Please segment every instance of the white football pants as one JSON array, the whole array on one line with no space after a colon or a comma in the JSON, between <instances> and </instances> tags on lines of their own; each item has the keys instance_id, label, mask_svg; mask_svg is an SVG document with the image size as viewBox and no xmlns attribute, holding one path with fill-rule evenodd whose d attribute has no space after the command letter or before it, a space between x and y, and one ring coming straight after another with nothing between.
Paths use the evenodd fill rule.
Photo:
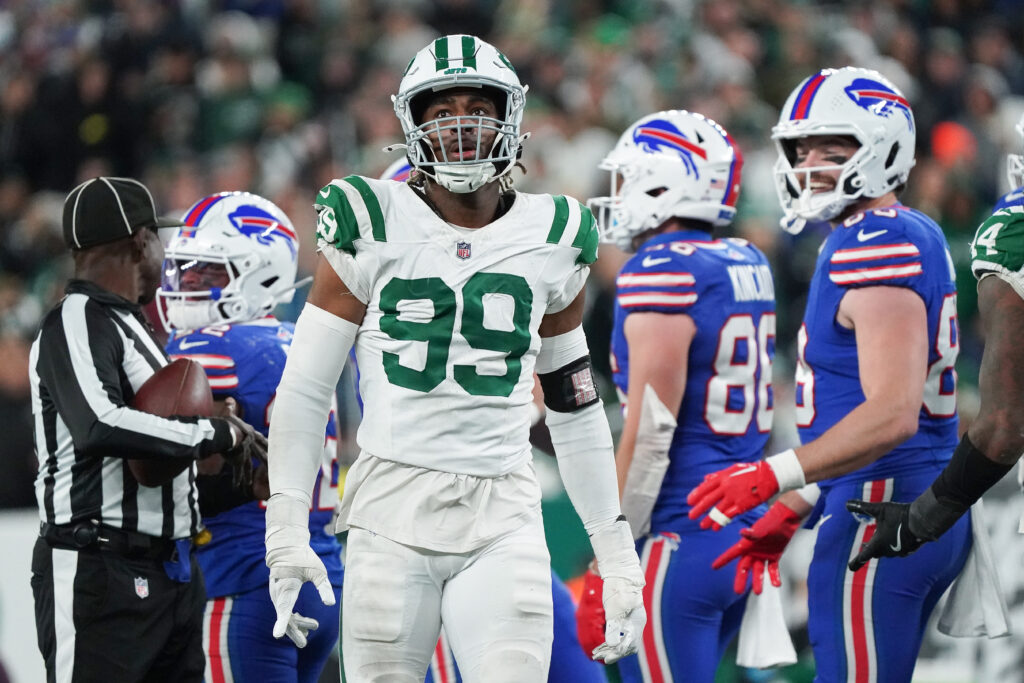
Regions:
<instances>
[{"instance_id":1,"label":"white football pants","mask_svg":"<svg viewBox=\"0 0 1024 683\"><path fill-rule=\"evenodd\" d=\"M362 529L352 528L348 535L342 609L342 657L346 683L422 683L436 644L442 622L465 683L542 683L547 680L553 634L550 562L540 515L519 529L471 553L446 554L403 545Z\"/></svg>"}]
</instances>

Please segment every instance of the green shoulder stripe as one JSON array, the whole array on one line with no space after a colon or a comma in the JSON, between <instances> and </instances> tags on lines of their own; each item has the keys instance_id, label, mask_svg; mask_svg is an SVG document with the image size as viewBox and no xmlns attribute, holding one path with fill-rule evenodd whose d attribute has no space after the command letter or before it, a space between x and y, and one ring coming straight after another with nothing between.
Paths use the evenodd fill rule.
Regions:
<instances>
[{"instance_id":1,"label":"green shoulder stripe","mask_svg":"<svg viewBox=\"0 0 1024 683\"><path fill-rule=\"evenodd\" d=\"M593 213L585 206L580 203L581 222L572 246L580 249L580 253L576 260L576 264L591 264L596 261L599 238L599 233Z\"/></svg>"},{"instance_id":2,"label":"green shoulder stripe","mask_svg":"<svg viewBox=\"0 0 1024 683\"><path fill-rule=\"evenodd\" d=\"M358 176L353 175L342 179L358 191L364 202L370 219L372 233L374 241L382 242L386 242L386 233L383 215L378 198L370 188L364 179Z\"/></svg>"},{"instance_id":3,"label":"green shoulder stripe","mask_svg":"<svg viewBox=\"0 0 1024 683\"><path fill-rule=\"evenodd\" d=\"M989 272L1017 273L1024 269L1024 207L1014 206L1000 210L984 221L978 229L974 239L971 244L971 266L976 276Z\"/></svg>"},{"instance_id":4,"label":"green shoulder stripe","mask_svg":"<svg viewBox=\"0 0 1024 683\"><path fill-rule=\"evenodd\" d=\"M562 236L567 225L569 213L568 200L563 196L553 196L555 208L554 215L546 241L547 243L558 244Z\"/></svg>"},{"instance_id":5,"label":"green shoulder stripe","mask_svg":"<svg viewBox=\"0 0 1024 683\"><path fill-rule=\"evenodd\" d=\"M353 254L356 252L352 242L359 238L359 230L357 220L347 197L342 188L332 183L322 188L317 196L315 204L318 208L317 229L317 238L325 241L340 250Z\"/></svg>"}]
</instances>

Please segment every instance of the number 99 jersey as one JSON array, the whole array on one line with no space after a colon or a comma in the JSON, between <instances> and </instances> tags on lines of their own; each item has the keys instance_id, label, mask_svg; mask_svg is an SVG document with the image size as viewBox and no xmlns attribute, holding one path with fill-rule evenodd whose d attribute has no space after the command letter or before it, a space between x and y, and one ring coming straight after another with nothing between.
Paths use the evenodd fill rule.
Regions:
<instances>
[{"instance_id":1,"label":"number 99 jersey","mask_svg":"<svg viewBox=\"0 0 1024 683\"><path fill-rule=\"evenodd\" d=\"M623 267L618 277L611 354L613 378L625 408L629 374L629 352L623 329L627 315L638 312L690 315L698 329L689 349L686 386L669 453L669 465L652 513L651 530L684 532L698 527L687 516L686 494L708 474L738 462L760 460L771 430L773 414L772 367L775 351L776 321L774 287L771 271L764 254L744 240L732 238L712 240L707 232L688 230L660 234L648 240ZM752 524L762 510L754 510L743 522Z\"/></svg>"},{"instance_id":2,"label":"number 99 jersey","mask_svg":"<svg viewBox=\"0 0 1024 683\"><path fill-rule=\"evenodd\" d=\"M885 479L924 466L933 467L947 462L957 442L956 372L954 368L959 349L955 277L948 245L940 227L923 213L900 204L853 215L831 232L821 247L809 292L804 322L798 337L798 362L796 382L796 416L801 439L805 444L821 435L865 400L860 381L855 331L838 325L836 318L842 298L850 288L880 286L909 288L920 296L926 307L929 343L928 368L917 433L870 465L830 481L834 483Z\"/></svg>"},{"instance_id":3,"label":"number 99 jersey","mask_svg":"<svg viewBox=\"0 0 1024 683\"><path fill-rule=\"evenodd\" d=\"M319 249L346 285L367 307L355 344L364 416L356 436L361 449L373 456L421 468L485 477L502 476L530 460L529 419L534 364L540 345L538 330L543 315L564 310L581 290L597 250L598 232L591 212L574 200L557 196L516 193L512 206L494 222L477 229L464 229L443 221L407 183L351 176L324 186L317 199Z\"/></svg>"}]
</instances>

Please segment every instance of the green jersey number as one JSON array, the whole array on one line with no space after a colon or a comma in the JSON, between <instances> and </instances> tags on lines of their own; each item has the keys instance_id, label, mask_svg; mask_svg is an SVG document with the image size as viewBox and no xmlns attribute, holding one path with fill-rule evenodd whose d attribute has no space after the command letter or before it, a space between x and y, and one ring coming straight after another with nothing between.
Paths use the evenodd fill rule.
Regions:
<instances>
[{"instance_id":1,"label":"green jersey number","mask_svg":"<svg viewBox=\"0 0 1024 683\"><path fill-rule=\"evenodd\" d=\"M506 353L504 375L480 375L474 365L453 365L454 380L471 395L490 396L510 396L521 374L521 358L530 347L529 325L534 295L525 279L516 275L493 273L475 273L462 289L463 301L460 332L472 348ZM439 278L400 279L395 277L381 290L380 307L383 314L380 323L381 330L396 340L425 342L427 346L426 361L422 370L415 370L401 364L397 353L383 352L383 365L389 381L393 384L417 391L428 392L437 387L445 378L456 317L456 299L454 291ZM484 297L493 294L508 295L514 303L512 330L495 330L484 327ZM427 322L399 320L399 302L425 299L433 303L433 317Z\"/></svg>"}]
</instances>

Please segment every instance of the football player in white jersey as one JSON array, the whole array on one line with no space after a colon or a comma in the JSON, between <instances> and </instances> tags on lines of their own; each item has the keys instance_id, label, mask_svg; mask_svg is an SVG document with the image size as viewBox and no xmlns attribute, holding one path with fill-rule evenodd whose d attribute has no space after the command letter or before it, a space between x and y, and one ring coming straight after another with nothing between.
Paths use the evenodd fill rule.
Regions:
<instances>
[{"instance_id":1,"label":"football player in white jersey","mask_svg":"<svg viewBox=\"0 0 1024 683\"><path fill-rule=\"evenodd\" d=\"M300 584L312 580L326 602L333 599L321 562L308 545L307 513L329 401L349 350L355 347L365 411L357 436L361 452L347 477L337 529L349 529L341 628L344 675L348 681L422 681L442 622L466 681L540 681L546 678L551 653L552 617L549 559L540 518L540 491L531 462L528 435L534 370L541 378L548 409L548 423L565 486L588 531L603 579L608 638L593 654L609 663L637 650L645 621L641 592L644 581L628 527L619 510L610 431L595 386L582 325L583 286L599 240L592 213L572 198L514 192L507 176L519 153L525 90L504 54L471 35L441 36L417 54L407 67L394 102L415 176L410 184L352 176L330 182L317 196L319 264L278 391L272 428L266 546L276 613L275 636L285 633Z\"/></svg>"}]
</instances>

